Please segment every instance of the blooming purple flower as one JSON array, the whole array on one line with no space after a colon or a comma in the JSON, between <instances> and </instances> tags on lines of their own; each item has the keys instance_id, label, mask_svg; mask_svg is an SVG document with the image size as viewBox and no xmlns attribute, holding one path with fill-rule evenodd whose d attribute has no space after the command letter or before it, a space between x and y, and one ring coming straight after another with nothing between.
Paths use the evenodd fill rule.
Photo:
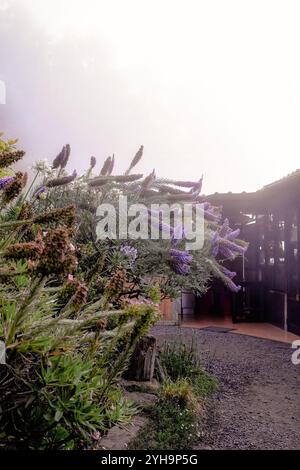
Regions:
<instances>
[{"instance_id":1,"label":"blooming purple flower","mask_svg":"<svg viewBox=\"0 0 300 470\"><path fill-rule=\"evenodd\" d=\"M177 274L184 275L188 274L190 269L190 266L186 264L177 264L175 267L175 269L177 273Z\"/></svg>"},{"instance_id":2,"label":"blooming purple flower","mask_svg":"<svg viewBox=\"0 0 300 470\"><path fill-rule=\"evenodd\" d=\"M229 231L231 231L230 227L229 226L229 222L228 218L226 218L223 223L219 231L219 236L221 237L225 237Z\"/></svg>"},{"instance_id":3,"label":"blooming purple flower","mask_svg":"<svg viewBox=\"0 0 300 470\"><path fill-rule=\"evenodd\" d=\"M189 263L193 260L193 256L186 251L174 249L171 249L170 251L170 255L177 260L181 262L188 263Z\"/></svg>"},{"instance_id":4,"label":"blooming purple flower","mask_svg":"<svg viewBox=\"0 0 300 470\"><path fill-rule=\"evenodd\" d=\"M7 184L11 182L14 178L15 177L9 176L5 177L0 179L0 190L4 189Z\"/></svg>"},{"instance_id":5,"label":"blooming purple flower","mask_svg":"<svg viewBox=\"0 0 300 470\"><path fill-rule=\"evenodd\" d=\"M227 247L221 245L220 247L219 245L219 249L221 253L226 259L233 260L235 257L235 253Z\"/></svg>"},{"instance_id":6,"label":"blooming purple flower","mask_svg":"<svg viewBox=\"0 0 300 470\"><path fill-rule=\"evenodd\" d=\"M231 281L230 285L228 285L228 286L232 292L237 293L241 290L241 286L240 285L236 285L235 283Z\"/></svg>"},{"instance_id":7,"label":"blooming purple flower","mask_svg":"<svg viewBox=\"0 0 300 470\"><path fill-rule=\"evenodd\" d=\"M132 266L137 258L138 252L136 248L129 245L122 245L120 249L121 253L123 253L129 260L130 265Z\"/></svg>"},{"instance_id":8,"label":"blooming purple flower","mask_svg":"<svg viewBox=\"0 0 300 470\"><path fill-rule=\"evenodd\" d=\"M193 256L191 255L186 251L179 250L175 249L170 249L170 254L175 270L178 274L186 275L189 271L190 269L190 265L193 259Z\"/></svg>"},{"instance_id":9,"label":"blooming purple flower","mask_svg":"<svg viewBox=\"0 0 300 470\"><path fill-rule=\"evenodd\" d=\"M219 270L225 275L225 279L224 277L222 278L224 283L232 292L236 293L240 291L241 287L240 285L235 284L232 280L233 276L234 278L236 274L235 272L232 272L223 266L221 265L219 265Z\"/></svg>"},{"instance_id":10,"label":"blooming purple flower","mask_svg":"<svg viewBox=\"0 0 300 470\"><path fill-rule=\"evenodd\" d=\"M41 195L42 193L43 195L46 191L46 187L44 186L40 187L35 193L34 196L39 199Z\"/></svg>"},{"instance_id":11,"label":"blooming purple flower","mask_svg":"<svg viewBox=\"0 0 300 470\"><path fill-rule=\"evenodd\" d=\"M234 259L237 254L244 254L248 248L246 246L242 246L233 241L238 237L240 233L240 229L232 230L229 226L228 218L225 220L219 231L214 232L212 236L211 242L212 246L212 254L215 258L219 252L227 259Z\"/></svg>"}]
</instances>

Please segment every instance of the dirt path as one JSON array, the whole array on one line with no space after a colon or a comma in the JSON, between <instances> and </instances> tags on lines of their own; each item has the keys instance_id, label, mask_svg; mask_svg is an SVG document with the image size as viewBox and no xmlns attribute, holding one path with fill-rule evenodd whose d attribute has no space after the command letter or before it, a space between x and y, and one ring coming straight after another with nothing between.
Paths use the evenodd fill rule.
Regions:
<instances>
[{"instance_id":1,"label":"dirt path","mask_svg":"<svg viewBox=\"0 0 300 470\"><path fill-rule=\"evenodd\" d=\"M289 344L266 340L230 333L214 333L196 329L160 326L153 328L153 334L157 337L159 345L169 342L182 340L187 343L194 341L203 365L206 370L219 379L219 391L212 397L206 420L203 424L202 435L196 448L221 449L300 449L300 366L294 366L291 361L292 350Z\"/></svg>"}]
</instances>

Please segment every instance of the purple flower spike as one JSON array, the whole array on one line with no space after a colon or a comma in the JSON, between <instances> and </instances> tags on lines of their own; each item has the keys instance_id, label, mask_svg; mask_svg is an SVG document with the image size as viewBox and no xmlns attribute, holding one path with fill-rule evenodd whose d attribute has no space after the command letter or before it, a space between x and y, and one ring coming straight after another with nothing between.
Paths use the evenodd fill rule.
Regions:
<instances>
[{"instance_id":1,"label":"purple flower spike","mask_svg":"<svg viewBox=\"0 0 300 470\"><path fill-rule=\"evenodd\" d=\"M231 231L232 232L228 233L227 238L229 240L233 240L239 237L240 233L240 229L235 229L237 230Z\"/></svg>"},{"instance_id":2,"label":"purple flower spike","mask_svg":"<svg viewBox=\"0 0 300 470\"><path fill-rule=\"evenodd\" d=\"M217 243L219 239L219 235L217 231L213 233L211 241L212 245L216 244Z\"/></svg>"},{"instance_id":3,"label":"purple flower spike","mask_svg":"<svg viewBox=\"0 0 300 470\"><path fill-rule=\"evenodd\" d=\"M233 272L228 269L225 267L221 265L220 266L220 270L224 275L230 279L232 279L236 276L236 272Z\"/></svg>"},{"instance_id":4,"label":"purple flower spike","mask_svg":"<svg viewBox=\"0 0 300 470\"><path fill-rule=\"evenodd\" d=\"M214 232L212 236L211 242L212 248L212 256L215 257L216 257L219 251L219 236L218 232Z\"/></svg>"},{"instance_id":5,"label":"purple flower spike","mask_svg":"<svg viewBox=\"0 0 300 470\"><path fill-rule=\"evenodd\" d=\"M235 255L233 251L232 251L228 248L221 245L220 247L219 245L219 250L222 255L227 259L232 260L235 258Z\"/></svg>"},{"instance_id":6,"label":"purple flower spike","mask_svg":"<svg viewBox=\"0 0 300 470\"><path fill-rule=\"evenodd\" d=\"M243 254L247 251L247 247L246 246L242 246L232 241L230 241L227 237L225 238L220 238L219 244L223 247L228 249L233 252L240 253L238 254Z\"/></svg>"},{"instance_id":7,"label":"purple flower spike","mask_svg":"<svg viewBox=\"0 0 300 470\"><path fill-rule=\"evenodd\" d=\"M212 254L215 258L219 252L227 259L234 259L237 254L243 254L247 251L247 246L240 245L234 241L240 234L240 230L238 229L234 230L230 229L228 219L225 220L219 231L214 232L212 236L211 242L212 248Z\"/></svg>"},{"instance_id":8,"label":"purple flower spike","mask_svg":"<svg viewBox=\"0 0 300 470\"><path fill-rule=\"evenodd\" d=\"M212 250L212 256L215 257L216 257L219 251L219 246L217 245L215 245Z\"/></svg>"},{"instance_id":9,"label":"purple flower spike","mask_svg":"<svg viewBox=\"0 0 300 470\"><path fill-rule=\"evenodd\" d=\"M175 249L170 249L170 254L174 267L175 270L178 274L185 275L189 272L190 268L190 264L193 260L193 256L188 253L187 251L183 251Z\"/></svg>"},{"instance_id":10,"label":"purple flower spike","mask_svg":"<svg viewBox=\"0 0 300 470\"><path fill-rule=\"evenodd\" d=\"M229 220L226 218L224 221L224 222L219 232L219 236L221 237L225 237L227 234L229 230L230 232L229 224Z\"/></svg>"},{"instance_id":11,"label":"purple flower spike","mask_svg":"<svg viewBox=\"0 0 300 470\"><path fill-rule=\"evenodd\" d=\"M241 286L239 285L235 285L237 284L232 283L232 286L230 288L233 292L237 293L241 290Z\"/></svg>"}]
</instances>

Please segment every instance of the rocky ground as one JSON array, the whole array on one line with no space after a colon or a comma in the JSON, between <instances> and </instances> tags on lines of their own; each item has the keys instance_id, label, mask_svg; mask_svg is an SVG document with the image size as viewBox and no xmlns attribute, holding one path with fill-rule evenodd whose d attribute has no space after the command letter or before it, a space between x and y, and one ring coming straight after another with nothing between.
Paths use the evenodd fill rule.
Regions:
<instances>
[{"instance_id":1,"label":"rocky ground","mask_svg":"<svg viewBox=\"0 0 300 470\"><path fill-rule=\"evenodd\" d=\"M300 366L293 365L291 361L292 348L288 344L231 333L216 333L203 330L188 328L181 328L174 326L157 326L152 329L152 334L157 337L159 347L167 342L182 341L189 343L193 341L198 351L202 364L206 370L219 380L219 390L214 395L209 403L206 418L202 425L202 431L196 449L300 449Z\"/></svg>"}]
</instances>

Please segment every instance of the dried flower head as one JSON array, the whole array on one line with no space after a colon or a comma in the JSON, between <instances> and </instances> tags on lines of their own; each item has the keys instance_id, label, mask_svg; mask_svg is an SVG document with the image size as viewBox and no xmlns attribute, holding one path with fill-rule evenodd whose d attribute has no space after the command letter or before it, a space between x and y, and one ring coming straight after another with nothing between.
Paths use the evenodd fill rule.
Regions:
<instances>
[{"instance_id":1,"label":"dried flower head","mask_svg":"<svg viewBox=\"0 0 300 470\"><path fill-rule=\"evenodd\" d=\"M43 252L43 248L40 244L33 242L29 242L25 243L16 243L9 246L5 251L3 256L7 259L18 260L22 259L26 259L37 260Z\"/></svg>"},{"instance_id":2,"label":"dried flower head","mask_svg":"<svg viewBox=\"0 0 300 470\"><path fill-rule=\"evenodd\" d=\"M109 170L111 166L112 159L109 155L109 157L107 157L100 172L100 175L104 176L107 175Z\"/></svg>"},{"instance_id":3,"label":"dried flower head","mask_svg":"<svg viewBox=\"0 0 300 470\"><path fill-rule=\"evenodd\" d=\"M126 271L123 267L118 267L113 273L105 288L105 293L108 298L111 299L119 295L124 290L125 284L127 280Z\"/></svg>"},{"instance_id":4,"label":"dried flower head","mask_svg":"<svg viewBox=\"0 0 300 470\"><path fill-rule=\"evenodd\" d=\"M152 185L156 178L155 174L155 170L153 170L144 180L142 183L142 189L145 190L149 189Z\"/></svg>"},{"instance_id":5,"label":"dried flower head","mask_svg":"<svg viewBox=\"0 0 300 470\"><path fill-rule=\"evenodd\" d=\"M143 153L143 150L144 148L142 144L139 149L135 155L128 169L125 174L129 174L129 173L133 167L135 167L142 157Z\"/></svg>"},{"instance_id":6,"label":"dried flower head","mask_svg":"<svg viewBox=\"0 0 300 470\"><path fill-rule=\"evenodd\" d=\"M103 176L99 176L88 181L88 185L91 187L97 187L105 185L105 184L110 182L123 183L132 182L137 180L143 177L143 175L141 174L135 174L133 175L115 175L113 176L109 175Z\"/></svg>"},{"instance_id":7,"label":"dried flower head","mask_svg":"<svg viewBox=\"0 0 300 470\"><path fill-rule=\"evenodd\" d=\"M38 215L33 218L33 223L40 223L59 222L63 222L70 226L74 223L76 214L74 205L70 205L63 208L59 208L51 210L42 214Z\"/></svg>"},{"instance_id":8,"label":"dried flower head","mask_svg":"<svg viewBox=\"0 0 300 470\"><path fill-rule=\"evenodd\" d=\"M58 294L58 303L61 304L65 305L71 298L74 294L76 290L77 284L77 280L72 277L74 276L69 274L67 280L60 290Z\"/></svg>"},{"instance_id":9,"label":"dried flower head","mask_svg":"<svg viewBox=\"0 0 300 470\"><path fill-rule=\"evenodd\" d=\"M66 150L64 145L62 149L59 153L54 159L52 163L52 168L55 169L59 168L61 165L61 164L65 157L65 154Z\"/></svg>"},{"instance_id":10,"label":"dried flower head","mask_svg":"<svg viewBox=\"0 0 300 470\"><path fill-rule=\"evenodd\" d=\"M2 153L0 153L0 167L3 168L7 167L23 158L23 157L25 154L25 152L21 150L15 150L11 151L6 151Z\"/></svg>"},{"instance_id":11,"label":"dried flower head","mask_svg":"<svg viewBox=\"0 0 300 470\"><path fill-rule=\"evenodd\" d=\"M77 281L76 289L74 294L71 299L70 303L72 307L75 311L79 311L82 306L86 304L88 295L88 289L85 283L80 281Z\"/></svg>"},{"instance_id":12,"label":"dried flower head","mask_svg":"<svg viewBox=\"0 0 300 470\"><path fill-rule=\"evenodd\" d=\"M111 175L113 171L114 168L115 158L114 154L113 154L110 164L108 171L108 175Z\"/></svg>"},{"instance_id":13,"label":"dried flower head","mask_svg":"<svg viewBox=\"0 0 300 470\"><path fill-rule=\"evenodd\" d=\"M69 159L70 154L71 152L71 148L69 144L65 144L67 145L64 148L64 152L61 161L61 165L60 163L61 168L65 168Z\"/></svg>"},{"instance_id":14,"label":"dried flower head","mask_svg":"<svg viewBox=\"0 0 300 470\"><path fill-rule=\"evenodd\" d=\"M33 215L32 210L31 204L28 202L24 202L18 215L18 220L22 220L31 219Z\"/></svg>"},{"instance_id":15,"label":"dried flower head","mask_svg":"<svg viewBox=\"0 0 300 470\"><path fill-rule=\"evenodd\" d=\"M23 175L22 185L24 189L26 185L27 185L28 179L28 174L26 171Z\"/></svg>"},{"instance_id":16,"label":"dried flower head","mask_svg":"<svg viewBox=\"0 0 300 470\"><path fill-rule=\"evenodd\" d=\"M107 318L102 318L98 320L95 326L97 330L101 331L105 329L107 326L107 322L108 324Z\"/></svg>"},{"instance_id":17,"label":"dried flower head","mask_svg":"<svg viewBox=\"0 0 300 470\"><path fill-rule=\"evenodd\" d=\"M21 172L17 172L14 177L13 180L8 183L5 187L3 193L3 201L6 205L7 204L17 197L21 192L24 186L24 174Z\"/></svg>"},{"instance_id":18,"label":"dried flower head","mask_svg":"<svg viewBox=\"0 0 300 470\"><path fill-rule=\"evenodd\" d=\"M77 265L76 257L70 252L70 244L69 231L62 227L56 229L48 232L47 233L44 239L44 248L37 267L37 272L45 276L50 276L62 274L67 275L75 269Z\"/></svg>"}]
</instances>

